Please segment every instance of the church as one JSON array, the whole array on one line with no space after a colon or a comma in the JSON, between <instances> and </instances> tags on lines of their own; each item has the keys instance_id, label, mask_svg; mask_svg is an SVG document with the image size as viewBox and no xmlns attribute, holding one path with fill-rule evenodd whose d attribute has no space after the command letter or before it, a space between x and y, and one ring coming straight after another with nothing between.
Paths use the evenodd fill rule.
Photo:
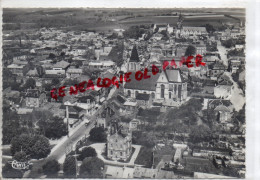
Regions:
<instances>
[{"instance_id":1,"label":"church","mask_svg":"<svg viewBox=\"0 0 260 180\"><path fill-rule=\"evenodd\" d=\"M181 102L186 101L187 97L187 83L184 79L181 73L180 69L167 69L154 75L150 72L147 74L151 76L149 79L143 79L140 81L136 80L135 73L132 73L130 76L131 81L124 84L124 94L129 97L136 98L140 94L149 94L149 98L153 101L170 103L174 101L175 102ZM137 51L136 46L133 46L132 53L128 65L128 72L134 72L140 70L140 62Z\"/></svg>"},{"instance_id":2,"label":"church","mask_svg":"<svg viewBox=\"0 0 260 180\"><path fill-rule=\"evenodd\" d=\"M168 69L164 71L155 75L154 76L151 72L150 74L151 78L147 79L142 79L141 81L137 81L132 73L130 77L131 81L126 83L125 82L124 90L124 94L129 97L136 98L138 94L148 94L150 95L152 100L158 102L162 102L166 101L170 102L173 101L178 102L182 102L186 100L187 98L187 83L182 76L180 70L178 69Z\"/></svg>"},{"instance_id":3,"label":"church","mask_svg":"<svg viewBox=\"0 0 260 180\"><path fill-rule=\"evenodd\" d=\"M113 160L121 160L125 161L129 158L130 158L132 151L132 134L130 130L128 129L123 131L122 126L119 126L119 124L118 120L113 120L110 125L108 129L107 144L107 157Z\"/></svg>"}]
</instances>

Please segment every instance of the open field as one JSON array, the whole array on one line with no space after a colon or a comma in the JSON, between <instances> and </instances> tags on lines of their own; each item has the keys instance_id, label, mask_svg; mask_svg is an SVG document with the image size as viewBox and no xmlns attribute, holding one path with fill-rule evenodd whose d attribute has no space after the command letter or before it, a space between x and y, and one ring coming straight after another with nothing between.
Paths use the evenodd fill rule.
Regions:
<instances>
[{"instance_id":1,"label":"open field","mask_svg":"<svg viewBox=\"0 0 260 180\"><path fill-rule=\"evenodd\" d=\"M226 14L240 19L245 20L245 10L241 9L212 9L212 12L207 12L206 10L196 9L130 9L86 9L82 8L72 9L54 9L4 9L3 14L4 30L34 29L38 29L42 27L57 27L66 29L83 31L85 30L106 31L111 31L117 28L121 28L125 29L131 26L137 25L162 24L168 24L176 25L178 18L177 14L181 12L184 16L183 26L203 26L206 24L211 24L219 27L221 24L226 22L237 23L239 20L223 16Z\"/></svg>"}]
</instances>

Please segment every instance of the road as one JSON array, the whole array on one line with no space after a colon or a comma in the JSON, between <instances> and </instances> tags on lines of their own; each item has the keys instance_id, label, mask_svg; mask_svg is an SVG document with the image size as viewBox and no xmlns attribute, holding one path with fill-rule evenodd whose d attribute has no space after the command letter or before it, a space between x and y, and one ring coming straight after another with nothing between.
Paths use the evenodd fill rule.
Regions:
<instances>
[{"instance_id":1,"label":"road","mask_svg":"<svg viewBox=\"0 0 260 180\"><path fill-rule=\"evenodd\" d=\"M217 47L221 58L221 60L226 67L228 67L228 62L227 53L227 49L223 46L222 46L220 41L218 39L217 43Z\"/></svg>"},{"instance_id":2,"label":"road","mask_svg":"<svg viewBox=\"0 0 260 180\"><path fill-rule=\"evenodd\" d=\"M68 147L69 146L76 144L78 140L82 138L83 136L88 135L90 131L94 125L95 122L93 121L86 127L84 123L81 126L77 131L72 134L69 138L65 140L65 142L60 144L59 147L56 148L56 150L52 151L50 155L45 159L43 160L31 161L33 162L33 166L32 170L28 173L27 174L26 178L39 178L40 176L40 172L39 174L38 169L44 165L47 161L52 159L61 160L66 156L66 150ZM62 163L64 162L59 162Z\"/></svg>"}]
</instances>

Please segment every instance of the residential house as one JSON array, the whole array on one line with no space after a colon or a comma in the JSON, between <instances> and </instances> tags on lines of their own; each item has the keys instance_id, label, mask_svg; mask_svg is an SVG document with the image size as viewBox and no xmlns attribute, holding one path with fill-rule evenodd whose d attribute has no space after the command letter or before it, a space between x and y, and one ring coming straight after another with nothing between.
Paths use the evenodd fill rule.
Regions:
<instances>
[{"instance_id":1,"label":"residential house","mask_svg":"<svg viewBox=\"0 0 260 180\"><path fill-rule=\"evenodd\" d=\"M221 123L226 123L231 121L232 113L232 112L227 106L223 105L221 105L217 106L214 110L216 112L217 112L218 121Z\"/></svg>"},{"instance_id":2,"label":"residential house","mask_svg":"<svg viewBox=\"0 0 260 180\"><path fill-rule=\"evenodd\" d=\"M61 61L60 61L55 64L54 64L52 69L55 70L65 70L66 71L70 65L71 64L63 60Z\"/></svg>"},{"instance_id":3,"label":"residential house","mask_svg":"<svg viewBox=\"0 0 260 180\"><path fill-rule=\"evenodd\" d=\"M17 75L18 76L23 76L23 69L25 65L10 64L10 65L7 66L7 67L12 73L13 74Z\"/></svg>"},{"instance_id":4,"label":"residential house","mask_svg":"<svg viewBox=\"0 0 260 180\"><path fill-rule=\"evenodd\" d=\"M152 103L151 95L150 94L142 93L138 93L136 97L136 101L139 106L142 107L147 108L145 107L150 107Z\"/></svg>"},{"instance_id":5,"label":"residential house","mask_svg":"<svg viewBox=\"0 0 260 180\"><path fill-rule=\"evenodd\" d=\"M224 75L218 78L216 87L214 87L214 95L219 98L220 97L226 98L230 96L231 94L231 90L233 86L233 84L231 80L226 76Z\"/></svg>"},{"instance_id":6,"label":"residential house","mask_svg":"<svg viewBox=\"0 0 260 180\"><path fill-rule=\"evenodd\" d=\"M46 95L45 93L41 93L39 90L33 89L28 89L26 93L25 94L25 101L26 107L38 107L42 106L45 101L46 103Z\"/></svg>"},{"instance_id":7,"label":"residential house","mask_svg":"<svg viewBox=\"0 0 260 180\"><path fill-rule=\"evenodd\" d=\"M120 167L116 166L106 165L105 168L105 178L112 179L131 179L133 178L134 168L126 167Z\"/></svg>"},{"instance_id":8,"label":"residential house","mask_svg":"<svg viewBox=\"0 0 260 180\"><path fill-rule=\"evenodd\" d=\"M71 67L67 69L66 73L66 77L69 78L73 79L76 78L80 77L82 75L83 71L81 68Z\"/></svg>"}]
</instances>

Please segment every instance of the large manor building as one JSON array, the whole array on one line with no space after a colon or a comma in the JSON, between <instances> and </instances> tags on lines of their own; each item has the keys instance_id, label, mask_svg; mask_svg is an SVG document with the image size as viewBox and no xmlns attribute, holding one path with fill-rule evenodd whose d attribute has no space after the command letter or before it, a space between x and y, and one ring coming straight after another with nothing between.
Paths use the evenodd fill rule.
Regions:
<instances>
[{"instance_id":1,"label":"large manor building","mask_svg":"<svg viewBox=\"0 0 260 180\"><path fill-rule=\"evenodd\" d=\"M130 158L132 151L132 134L130 130L124 131L124 133L119 125L118 121L112 121L108 129L107 144L107 156L109 159L116 160L121 160L125 161L129 158Z\"/></svg>"}]
</instances>

